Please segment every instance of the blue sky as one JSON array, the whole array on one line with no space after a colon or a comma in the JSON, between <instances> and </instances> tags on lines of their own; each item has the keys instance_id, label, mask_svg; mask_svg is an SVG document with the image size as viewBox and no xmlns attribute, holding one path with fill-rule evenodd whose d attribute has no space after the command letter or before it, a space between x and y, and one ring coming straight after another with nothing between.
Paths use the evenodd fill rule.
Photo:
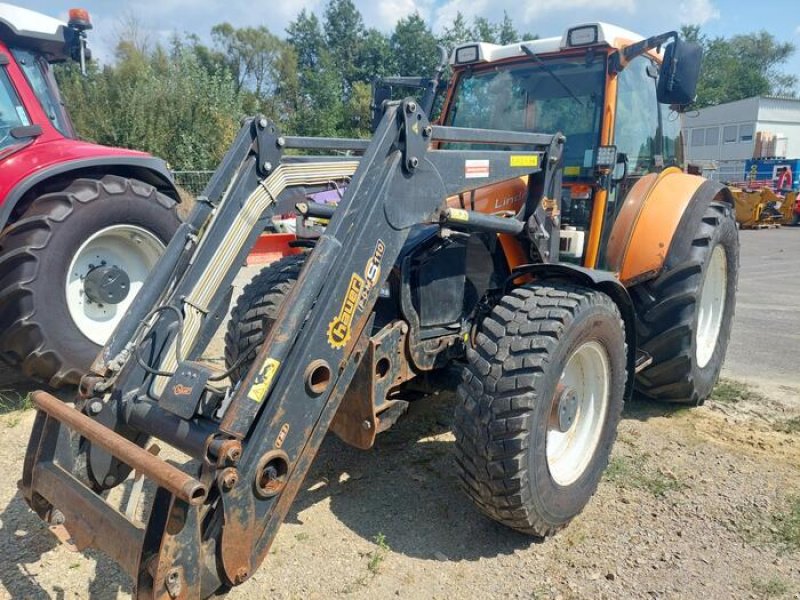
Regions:
<instances>
[{"instance_id":1,"label":"blue sky","mask_svg":"<svg viewBox=\"0 0 800 600\"><path fill-rule=\"evenodd\" d=\"M800 49L800 2L795 0L584 0L381 0L354 0L369 25L388 32L398 18L417 11L438 31L447 26L458 10L468 17L481 16L500 21L504 8L515 21L519 30L537 33L543 37L558 35L569 25L580 22L601 20L620 25L646 35L660 33L687 23L699 24L710 35L728 35L766 29L782 41L793 41ZM134 14L155 39L166 38L174 31L196 33L205 38L212 25L226 20L236 25L265 25L276 34L282 35L286 26L303 7L321 14L327 0L269 0L265 2L250 0L125 0L77 0L76 4L90 9L96 26L90 37L97 56L107 58L113 45L114 31L118 29L120 20L126 13ZM64 16L72 0L15 0L21 5L55 16ZM789 63L786 70L800 75L800 50Z\"/></svg>"}]
</instances>

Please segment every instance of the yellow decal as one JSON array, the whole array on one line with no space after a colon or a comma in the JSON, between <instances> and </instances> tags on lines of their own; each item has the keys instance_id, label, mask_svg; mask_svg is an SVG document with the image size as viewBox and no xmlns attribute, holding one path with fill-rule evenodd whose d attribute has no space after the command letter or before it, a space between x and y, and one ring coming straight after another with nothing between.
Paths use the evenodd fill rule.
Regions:
<instances>
[{"instance_id":1,"label":"yellow decal","mask_svg":"<svg viewBox=\"0 0 800 600\"><path fill-rule=\"evenodd\" d=\"M581 166L568 166L563 168L563 174L567 176L579 176L581 172Z\"/></svg>"},{"instance_id":2,"label":"yellow decal","mask_svg":"<svg viewBox=\"0 0 800 600\"><path fill-rule=\"evenodd\" d=\"M469 221L469 214L467 210L452 208L449 211L449 218L454 221L467 222Z\"/></svg>"},{"instance_id":3,"label":"yellow decal","mask_svg":"<svg viewBox=\"0 0 800 600\"><path fill-rule=\"evenodd\" d=\"M510 158L510 167L537 167L539 163L539 159L538 155L512 155Z\"/></svg>"},{"instance_id":4,"label":"yellow decal","mask_svg":"<svg viewBox=\"0 0 800 600\"><path fill-rule=\"evenodd\" d=\"M327 336L328 342L332 348L336 349L344 347L351 337L351 327L355 312L360 300L362 291L365 287L365 281L358 274L353 273L341 308L339 314L333 318L328 327Z\"/></svg>"},{"instance_id":5,"label":"yellow decal","mask_svg":"<svg viewBox=\"0 0 800 600\"><path fill-rule=\"evenodd\" d=\"M267 358L261 370L256 377L247 397L259 404L266 396L272 384L281 362L272 358Z\"/></svg>"},{"instance_id":6,"label":"yellow decal","mask_svg":"<svg viewBox=\"0 0 800 600\"><path fill-rule=\"evenodd\" d=\"M420 127L418 122L414 122L411 128L413 133L418 135L420 130Z\"/></svg>"}]
</instances>

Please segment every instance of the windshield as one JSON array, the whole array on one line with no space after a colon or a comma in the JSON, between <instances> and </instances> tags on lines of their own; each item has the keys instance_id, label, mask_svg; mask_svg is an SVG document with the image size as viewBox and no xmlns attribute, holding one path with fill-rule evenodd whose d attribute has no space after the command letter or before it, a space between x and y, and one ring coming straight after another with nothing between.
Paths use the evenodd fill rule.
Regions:
<instances>
[{"instance_id":1,"label":"windshield","mask_svg":"<svg viewBox=\"0 0 800 600\"><path fill-rule=\"evenodd\" d=\"M15 128L27 126L31 124L27 114L15 90L12 85L4 68L0 69L0 152L19 141L10 134Z\"/></svg>"},{"instance_id":2,"label":"windshield","mask_svg":"<svg viewBox=\"0 0 800 600\"><path fill-rule=\"evenodd\" d=\"M68 137L73 137L71 124L64 109L53 74L48 63L41 57L27 50L13 49L12 52L18 63L25 74L34 92L48 117L56 128L64 135Z\"/></svg>"},{"instance_id":3,"label":"windshield","mask_svg":"<svg viewBox=\"0 0 800 600\"><path fill-rule=\"evenodd\" d=\"M569 58L542 59L544 64L525 64L520 66L461 75L447 120L448 126L546 133L562 132L568 137L564 153L564 173L567 177L591 173L594 151L599 143L605 75L605 59L600 57L588 64L585 56Z\"/></svg>"}]
</instances>

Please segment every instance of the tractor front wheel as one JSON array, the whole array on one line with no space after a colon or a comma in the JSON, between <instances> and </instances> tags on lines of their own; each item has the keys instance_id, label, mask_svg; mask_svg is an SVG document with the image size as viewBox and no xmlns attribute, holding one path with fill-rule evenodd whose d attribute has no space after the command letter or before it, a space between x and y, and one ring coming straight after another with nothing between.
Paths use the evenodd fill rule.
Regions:
<instances>
[{"instance_id":1,"label":"tractor front wheel","mask_svg":"<svg viewBox=\"0 0 800 600\"><path fill-rule=\"evenodd\" d=\"M735 305L735 295L738 277L739 249L738 235L732 209L727 203L713 201L701 217L682 225L684 231L678 231L666 260L667 267L658 278L632 288L631 293L639 320L639 346L653 357L652 363L637 375L637 390L654 400L695 405L702 403L711 393L720 373L730 337Z\"/></svg>"},{"instance_id":2,"label":"tractor front wheel","mask_svg":"<svg viewBox=\"0 0 800 600\"><path fill-rule=\"evenodd\" d=\"M108 175L100 179L76 179L59 191L47 193L34 200L20 217L0 235L0 356L8 362L19 365L25 375L45 382L54 387L78 383L130 305L180 223L175 210L175 201L159 193L152 187L136 180Z\"/></svg>"},{"instance_id":3,"label":"tractor front wheel","mask_svg":"<svg viewBox=\"0 0 800 600\"><path fill-rule=\"evenodd\" d=\"M474 347L469 349L454 422L457 462L463 487L479 509L489 517L520 532L542 537L555 532L577 515L591 498L608 463L624 401L627 367L624 325L616 304L604 293L566 283L523 286L503 297L483 322Z\"/></svg>"}]
</instances>

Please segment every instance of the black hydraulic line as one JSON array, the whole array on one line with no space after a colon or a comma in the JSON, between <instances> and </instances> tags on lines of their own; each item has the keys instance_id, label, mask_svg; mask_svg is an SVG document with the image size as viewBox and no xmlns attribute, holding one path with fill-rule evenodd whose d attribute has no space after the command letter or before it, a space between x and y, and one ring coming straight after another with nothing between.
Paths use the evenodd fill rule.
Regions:
<instances>
[{"instance_id":1,"label":"black hydraulic line","mask_svg":"<svg viewBox=\"0 0 800 600\"><path fill-rule=\"evenodd\" d=\"M521 233L525 226L523 222L513 218L505 218L462 209L447 208L442 214L440 220L441 224L460 229L464 229L472 231L479 231L502 234L517 235Z\"/></svg>"}]
</instances>

